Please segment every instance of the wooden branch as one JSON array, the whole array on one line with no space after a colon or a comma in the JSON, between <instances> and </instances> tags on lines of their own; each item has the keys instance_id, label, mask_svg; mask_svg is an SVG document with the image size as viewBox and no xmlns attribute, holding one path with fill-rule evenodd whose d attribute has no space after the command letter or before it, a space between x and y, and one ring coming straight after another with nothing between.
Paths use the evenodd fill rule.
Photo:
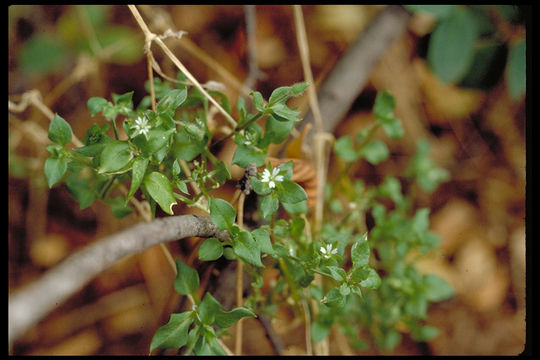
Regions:
<instances>
[{"instance_id":1,"label":"wooden branch","mask_svg":"<svg viewBox=\"0 0 540 360\"><path fill-rule=\"evenodd\" d=\"M396 5L390 5L380 12L358 39L353 43L325 81L318 93L318 100L323 123L324 131L332 133L349 110L352 104L366 84L372 71L393 42L403 34L407 27L410 15L403 7ZM314 123L313 113L309 110L298 128L300 130L308 123ZM312 129L306 137L307 146L311 146L313 131Z\"/></svg>"},{"instance_id":2,"label":"wooden branch","mask_svg":"<svg viewBox=\"0 0 540 360\"><path fill-rule=\"evenodd\" d=\"M156 219L150 222L139 224L125 230L102 239L72 254L61 263L47 272L40 278L24 288L9 296L8 340L10 344L18 338L28 329L65 301L70 296L82 288L94 277L126 256L138 253L152 246L168 242L191 237L216 237L222 240L228 239L228 233L219 231L209 217L203 217L192 215L183 215Z\"/></svg>"}]
</instances>

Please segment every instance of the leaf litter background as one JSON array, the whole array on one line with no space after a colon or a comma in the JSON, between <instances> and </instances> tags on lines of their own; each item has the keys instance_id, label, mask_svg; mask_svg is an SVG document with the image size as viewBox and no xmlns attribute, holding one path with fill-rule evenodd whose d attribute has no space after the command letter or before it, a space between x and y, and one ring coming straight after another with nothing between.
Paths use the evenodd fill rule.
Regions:
<instances>
[{"instance_id":1,"label":"leaf litter background","mask_svg":"<svg viewBox=\"0 0 540 360\"><path fill-rule=\"evenodd\" d=\"M441 329L440 335L428 343L417 344L406 336L392 354L461 354L482 355L522 353L526 342L525 265L525 145L526 117L525 100L511 100L503 76L483 91L445 85L430 71L426 61L426 36L433 28L433 19L417 14L411 18L407 31L392 44L371 74L368 83L334 133L336 137L355 133L369 124L371 108L376 91L386 89L397 98L396 115L403 121L405 137L391 141L379 133L391 150L390 159L375 167L359 162L351 175L377 185L387 174L397 176L404 169L419 139L428 138L434 163L449 170L452 178L431 194L418 193L416 207L431 207L431 228L442 237L441 254L427 257L416 264L421 271L436 273L449 281L457 292L454 298L430 307L427 323ZM10 6L9 11L8 93L10 101L19 101L22 92L38 88L48 106L67 120L80 138L93 122L105 122L102 118L91 118L86 105L87 98L134 90L135 106L146 93L144 83L147 79L146 60L142 53L143 36L126 6L112 6L97 12L89 23L74 6ZM147 354L153 334L183 302L172 290L173 276L160 250L151 249L142 254L127 258L103 273L20 338L9 351L13 354ZM63 185L48 190L42 170L46 152L48 120L33 107L22 113L9 113L8 234L8 273L10 293L31 281L76 249L137 222L134 214L117 221L105 205L97 203L82 211ZM152 6L149 12L168 14L176 29L187 31L185 37L242 83L249 73L248 50L244 6L197 6ZM319 87L348 47L384 6L303 6L313 74ZM267 76L254 86L267 97L274 88L303 80L291 6L256 6L257 24L256 46L259 69ZM305 354L303 324L284 303L272 325L286 347L283 354ZM227 83L215 66L207 66L173 39L166 42L201 83L211 80ZM260 324L250 318L244 322L244 354L275 354ZM216 276L218 270L196 259L196 240L169 244L173 256L185 259L200 271L203 286ZM339 331L330 333L330 354L388 354L374 349L364 352L353 351ZM124 46L99 62L85 50L97 46ZM154 55L165 73L174 77L177 72L154 46ZM36 37L41 37L45 49L22 56ZM226 91L234 105L239 93L229 85ZM305 95L294 104L304 111L309 106ZM232 183L224 192L223 197L230 196L235 189ZM514 25L509 31L524 32L524 25ZM189 210L176 205L177 215ZM233 344L233 338L224 338L225 344ZM148 11L141 12L150 25Z\"/></svg>"}]
</instances>

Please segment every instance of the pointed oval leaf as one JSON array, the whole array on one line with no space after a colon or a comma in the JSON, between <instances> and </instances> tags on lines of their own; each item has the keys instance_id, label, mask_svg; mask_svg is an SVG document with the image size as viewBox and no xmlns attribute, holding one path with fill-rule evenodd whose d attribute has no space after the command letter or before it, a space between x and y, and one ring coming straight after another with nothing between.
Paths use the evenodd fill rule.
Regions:
<instances>
[{"instance_id":1,"label":"pointed oval leaf","mask_svg":"<svg viewBox=\"0 0 540 360\"><path fill-rule=\"evenodd\" d=\"M157 348L170 349L176 349L185 345L187 341L189 327L193 321L191 316L192 312L188 311L180 314L172 314L168 323L157 330L152 340L150 347L150 352Z\"/></svg>"},{"instance_id":2,"label":"pointed oval leaf","mask_svg":"<svg viewBox=\"0 0 540 360\"><path fill-rule=\"evenodd\" d=\"M44 171L48 186L50 188L56 183L60 180L65 173L67 169L67 163L65 159L47 158L44 165Z\"/></svg>"},{"instance_id":3,"label":"pointed oval leaf","mask_svg":"<svg viewBox=\"0 0 540 360\"><path fill-rule=\"evenodd\" d=\"M100 164L99 173L113 173L120 172L125 169L125 168L133 157L131 149L129 144L125 141L114 140L107 143L104 147L101 153L100 160Z\"/></svg>"},{"instance_id":4,"label":"pointed oval leaf","mask_svg":"<svg viewBox=\"0 0 540 360\"><path fill-rule=\"evenodd\" d=\"M186 264L182 260L178 259L176 261L177 272L177 276L174 282L175 291L181 295L187 295L192 294L198 289L200 281L198 273L193 269Z\"/></svg>"},{"instance_id":5,"label":"pointed oval leaf","mask_svg":"<svg viewBox=\"0 0 540 360\"><path fill-rule=\"evenodd\" d=\"M146 189L150 195L168 215L173 215L172 207L176 204L176 198L174 197L170 181L166 176L158 172L152 172L147 175L144 179L144 185Z\"/></svg>"},{"instance_id":6,"label":"pointed oval leaf","mask_svg":"<svg viewBox=\"0 0 540 360\"><path fill-rule=\"evenodd\" d=\"M211 218L216 225L220 230L230 230L235 222L236 213L232 205L228 202L222 199L216 198L212 198L210 201L210 214Z\"/></svg>"},{"instance_id":7,"label":"pointed oval leaf","mask_svg":"<svg viewBox=\"0 0 540 360\"><path fill-rule=\"evenodd\" d=\"M134 161L132 165L132 179L129 192L126 198L126 204L129 200L135 193L140 186L144 178L147 167L149 160L148 158L138 157Z\"/></svg>"},{"instance_id":8,"label":"pointed oval leaf","mask_svg":"<svg viewBox=\"0 0 540 360\"><path fill-rule=\"evenodd\" d=\"M70 125L61 117L56 113L49 126L49 130L48 135L49 139L55 143L61 145L65 145L71 142L72 138L72 130Z\"/></svg>"},{"instance_id":9,"label":"pointed oval leaf","mask_svg":"<svg viewBox=\"0 0 540 360\"><path fill-rule=\"evenodd\" d=\"M223 253L223 247L220 241L216 238L210 238L205 240L201 245L198 250L198 255L200 260L207 261L212 261L217 259L221 257Z\"/></svg>"}]
</instances>

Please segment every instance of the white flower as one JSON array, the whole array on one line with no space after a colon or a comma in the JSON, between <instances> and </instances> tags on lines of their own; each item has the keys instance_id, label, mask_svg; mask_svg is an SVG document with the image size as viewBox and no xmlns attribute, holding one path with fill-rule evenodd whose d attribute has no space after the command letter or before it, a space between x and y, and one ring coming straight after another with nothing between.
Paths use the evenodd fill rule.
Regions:
<instances>
[{"instance_id":1,"label":"white flower","mask_svg":"<svg viewBox=\"0 0 540 360\"><path fill-rule=\"evenodd\" d=\"M282 182L284 179L282 175L278 175L280 171L278 168L274 168L271 174L268 169L264 169L261 179L262 182L267 182L269 187L271 188L275 188L275 182Z\"/></svg>"},{"instance_id":2,"label":"white flower","mask_svg":"<svg viewBox=\"0 0 540 360\"><path fill-rule=\"evenodd\" d=\"M138 136L136 135L142 134L146 136L150 129L151 128L149 124L148 125L148 120L145 116L141 117L139 115L135 121L135 123L133 127L136 131L133 136Z\"/></svg>"},{"instance_id":3,"label":"white flower","mask_svg":"<svg viewBox=\"0 0 540 360\"><path fill-rule=\"evenodd\" d=\"M332 255L337 253L338 249L337 248L333 249L333 245L331 244L327 244L326 247L327 248L323 247L320 248L320 252L322 253L325 258L329 259Z\"/></svg>"}]
</instances>

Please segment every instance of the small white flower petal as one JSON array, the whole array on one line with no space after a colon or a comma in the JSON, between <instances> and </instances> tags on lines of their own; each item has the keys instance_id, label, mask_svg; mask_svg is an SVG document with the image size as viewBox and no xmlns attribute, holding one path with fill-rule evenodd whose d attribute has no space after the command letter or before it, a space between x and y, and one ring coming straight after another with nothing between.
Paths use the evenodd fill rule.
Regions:
<instances>
[{"instance_id":1,"label":"small white flower petal","mask_svg":"<svg viewBox=\"0 0 540 360\"><path fill-rule=\"evenodd\" d=\"M283 177L282 175L278 175L276 176L275 176L274 180L279 181L277 182L282 182L284 178Z\"/></svg>"},{"instance_id":2,"label":"small white flower petal","mask_svg":"<svg viewBox=\"0 0 540 360\"><path fill-rule=\"evenodd\" d=\"M320 248L321 253L326 254L326 249L323 247Z\"/></svg>"},{"instance_id":3,"label":"small white flower petal","mask_svg":"<svg viewBox=\"0 0 540 360\"><path fill-rule=\"evenodd\" d=\"M275 182L271 180L269 182L269 187L271 188L275 188Z\"/></svg>"}]
</instances>

